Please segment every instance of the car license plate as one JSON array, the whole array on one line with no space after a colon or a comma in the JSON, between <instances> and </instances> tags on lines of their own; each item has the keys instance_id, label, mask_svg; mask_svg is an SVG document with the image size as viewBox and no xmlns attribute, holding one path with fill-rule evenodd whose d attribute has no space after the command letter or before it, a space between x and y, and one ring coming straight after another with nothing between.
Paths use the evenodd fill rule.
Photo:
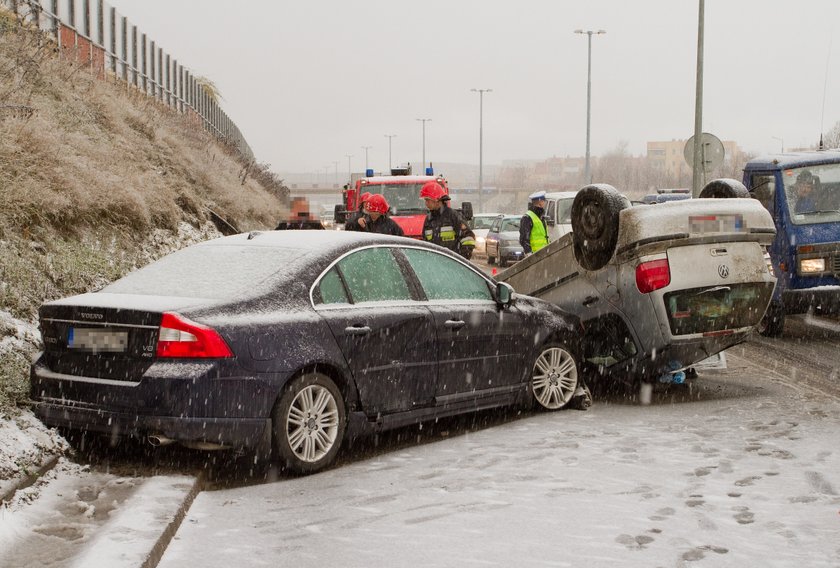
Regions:
<instances>
[{"instance_id":1,"label":"car license plate","mask_svg":"<svg viewBox=\"0 0 840 568\"><path fill-rule=\"evenodd\" d=\"M699 233L720 233L745 232L746 228L742 215L736 214L722 214L718 215L689 216L689 225L690 233L694 234Z\"/></svg>"},{"instance_id":2,"label":"car license plate","mask_svg":"<svg viewBox=\"0 0 840 568\"><path fill-rule=\"evenodd\" d=\"M68 334L67 346L71 349L88 350L96 352L125 352L128 341L128 332L99 328L80 328L70 327Z\"/></svg>"}]
</instances>

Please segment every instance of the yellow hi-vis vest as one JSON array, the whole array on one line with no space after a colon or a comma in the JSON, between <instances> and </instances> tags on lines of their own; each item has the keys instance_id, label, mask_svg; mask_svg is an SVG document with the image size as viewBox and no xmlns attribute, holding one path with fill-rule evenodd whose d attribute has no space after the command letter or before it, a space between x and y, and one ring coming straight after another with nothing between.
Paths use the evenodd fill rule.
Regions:
<instances>
[{"instance_id":1,"label":"yellow hi-vis vest","mask_svg":"<svg viewBox=\"0 0 840 568\"><path fill-rule=\"evenodd\" d=\"M526 214L532 219L532 228L530 234L530 240L531 252L534 253L547 246L548 242L548 238L546 228L541 219L537 216L535 212L529 209Z\"/></svg>"}]
</instances>

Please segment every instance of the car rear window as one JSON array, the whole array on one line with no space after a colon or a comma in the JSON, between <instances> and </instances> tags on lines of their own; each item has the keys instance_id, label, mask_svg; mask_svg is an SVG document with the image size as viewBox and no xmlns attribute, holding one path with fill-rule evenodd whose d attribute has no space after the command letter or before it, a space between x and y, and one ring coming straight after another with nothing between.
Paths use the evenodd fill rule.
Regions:
<instances>
[{"instance_id":1,"label":"car rear window","mask_svg":"<svg viewBox=\"0 0 840 568\"><path fill-rule=\"evenodd\" d=\"M292 271L291 265L305 254L302 250L273 247L210 246L192 246L169 255L132 273L104 288L103 292L111 293L223 299L231 298L248 291L254 291L270 277Z\"/></svg>"},{"instance_id":2,"label":"car rear window","mask_svg":"<svg viewBox=\"0 0 840 568\"><path fill-rule=\"evenodd\" d=\"M760 319L773 291L773 283L746 283L726 286L718 286L710 288L697 288L667 293L664 298L672 334L683 335L727 330L756 325Z\"/></svg>"}]
</instances>

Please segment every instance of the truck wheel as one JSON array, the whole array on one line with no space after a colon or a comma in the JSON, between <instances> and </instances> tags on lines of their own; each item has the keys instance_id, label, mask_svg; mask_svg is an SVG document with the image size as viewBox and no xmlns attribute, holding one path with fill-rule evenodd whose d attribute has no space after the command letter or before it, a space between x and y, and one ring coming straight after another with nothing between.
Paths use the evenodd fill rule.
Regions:
<instances>
[{"instance_id":1,"label":"truck wheel","mask_svg":"<svg viewBox=\"0 0 840 568\"><path fill-rule=\"evenodd\" d=\"M599 184L584 187L577 193L572 204L571 217L575 258L585 270L598 270L607 264L613 255L617 241L619 228L619 212L630 206L629 201L610 185Z\"/></svg>"},{"instance_id":2,"label":"truck wheel","mask_svg":"<svg viewBox=\"0 0 840 568\"><path fill-rule=\"evenodd\" d=\"M734 179L727 178L713 180L705 185L699 194L699 198L749 198L750 196L748 191L742 183Z\"/></svg>"},{"instance_id":3,"label":"truck wheel","mask_svg":"<svg viewBox=\"0 0 840 568\"><path fill-rule=\"evenodd\" d=\"M782 335L784 328L785 313L783 308L779 303L771 302L765 314L757 326L758 333L767 337L778 337Z\"/></svg>"},{"instance_id":4,"label":"truck wheel","mask_svg":"<svg viewBox=\"0 0 840 568\"><path fill-rule=\"evenodd\" d=\"M341 393L333 381L325 375L318 373L309 373L294 379L283 393L272 414L272 423L274 434L274 443L282 465L295 473L306 474L318 471L326 467L334 460L343 440L346 427L345 406Z\"/></svg>"}]
</instances>

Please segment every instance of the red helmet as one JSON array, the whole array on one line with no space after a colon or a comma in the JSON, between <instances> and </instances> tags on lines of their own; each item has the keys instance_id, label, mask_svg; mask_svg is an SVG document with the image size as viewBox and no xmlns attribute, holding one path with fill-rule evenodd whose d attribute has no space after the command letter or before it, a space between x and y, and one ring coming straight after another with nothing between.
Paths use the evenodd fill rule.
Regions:
<instances>
[{"instance_id":1,"label":"red helmet","mask_svg":"<svg viewBox=\"0 0 840 568\"><path fill-rule=\"evenodd\" d=\"M374 194L369 197L368 203L368 212L376 212L382 214L386 214L389 209L389 205L383 195L379 194Z\"/></svg>"},{"instance_id":2,"label":"red helmet","mask_svg":"<svg viewBox=\"0 0 840 568\"><path fill-rule=\"evenodd\" d=\"M372 194L369 192L365 192L363 193L362 193L359 199L359 203L360 205L368 201L370 198Z\"/></svg>"},{"instance_id":3,"label":"red helmet","mask_svg":"<svg viewBox=\"0 0 840 568\"><path fill-rule=\"evenodd\" d=\"M426 199L426 198L438 200L442 199L446 194L443 188L438 182L434 181L429 181L422 186L420 194L420 198Z\"/></svg>"}]
</instances>

